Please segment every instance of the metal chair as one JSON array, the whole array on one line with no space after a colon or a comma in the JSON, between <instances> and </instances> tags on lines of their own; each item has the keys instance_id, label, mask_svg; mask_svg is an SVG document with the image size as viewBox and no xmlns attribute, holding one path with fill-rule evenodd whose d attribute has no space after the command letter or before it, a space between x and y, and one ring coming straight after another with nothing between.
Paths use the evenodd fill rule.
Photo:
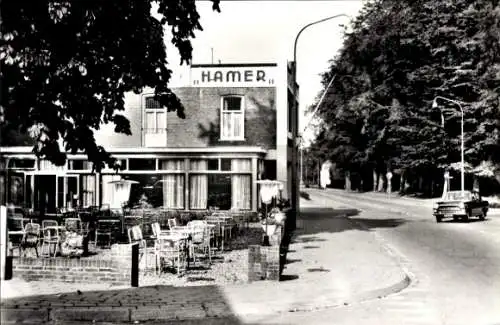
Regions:
<instances>
[{"instance_id":1,"label":"metal chair","mask_svg":"<svg viewBox=\"0 0 500 325\"><path fill-rule=\"evenodd\" d=\"M50 227L56 227L58 226L58 222L55 220L51 220L47 219L49 220L43 220L42 223L42 232L45 228Z\"/></svg>"},{"instance_id":2,"label":"metal chair","mask_svg":"<svg viewBox=\"0 0 500 325\"><path fill-rule=\"evenodd\" d=\"M99 238L103 237L107 239L107 245L103 245L100 247L105 247L110 248L112 240L114 225L116 221L114 220L98 220L97 225L95 231L94 242L94 246L97 247L99 242Z\"/></svg>"},{"instance_id":3,"label":"metal chair","mask_svg":"<svg viewBox=\"0 0 500 325\"><path fill-rule=\"evenodd\" d=\"M55 248L54 250L54 254L53 256L55 257L60 248L60 240L59 227L57 226L47 226L42 229L43 236L41 252L43 257L44 256L49 256L50 258L51 252L51 247L53 244ZM47 248L47 254L45 254L45 248Z\"/></svg>"},{"instance_id":4,"label":"metal chair","mask_svg":"<svg viewBox=\"0 0 500 325\"><path fill-rule=\"evenodd\" d=\"M155 222L151 224L151 228L153 233L153 236L158 239L163 234L169 234L172 232L168 230L162 230L159 223L157 222Z\"/></svg>"},{"instance_id":5,"label":"metal chair","mask_svg":"<svg viewBox=\"0 0 500 325\"><path fill-rule=\"evenodd\" d=\"M169 219L168 220L168 224L170 230L171 228L171 230L175 228L177 226L177 222L175 218L171 218Z\"/></svg>"},{"instance_id":6,"label":"metal chair","mask_svg":"<svg viewBox=\"0 0 500 325\"><path fill-rule=\"evenodd\" d=\"M19 256L21 253L22 248L21 245L24 234L24 216L19 213L9 213L8 216L7 223L8 235L10 247L11 254L13 253L14 249L18 249Z\"/></svg>"},{"instance_id":7,"label":"metal chair","mask_svg":"<svg viewBox=\"0 0 500 325\"><path fill-rule=\"evenodd\" d=\"M236 226L235 226L237 233L242 233L243 229L248 229L249 227L249 223L248 219L243 211L237 208L234 208L230 210L231 214Z\"/></svg>"},{"instance_id":8,"label":"metal chair","mask_svg":"<svg viewBox=\"0 0 500 325\"><path fill-rule=\"evenodd\" d=\"M140 258L144 257L145 261L145 269L149 268L148 259L148 255L153 254L155 262L155 273L158 268L159 260L157 246L157 238L154 238L153 244L152 248L147 246L147 241L144 239L141 228L140 226L133 226L127 230L128 237L129 243L134 244L139 244L139 250Z\"/></svg>"},{"instance_id":9,"label":"metal chair","mask_svg":"<svg viewBox=\"0 0 500 325\"><path fill-rule=\"evenodd\" d=\"M157 250L157 256L159 263L159 272L160 274L166 264L171 264L176 271L177 275L181 277L181 274L187 270L187 251L186 247L187 243L187 239L181 235L172 232L171 236L170 238L162 237L158 239Z\"/></svg>"},{"instance_id":10,"label":"metal chair","mask_svg":"<svg viewBox=\"0 0 500 325\"><path fill-rule=\"evenodd\" d=\"M225 212L221 212L219 211L211 214L207 220L210 220L215 219L219 220L219 226L221 229L221 237L222 241L221 245L221 249L224 250L224 243L226 239L228 239L232 238L232 230L235 225L235 223L232 216Z\"/></svg>"},{"instance_id":11,"label":"metal chair","mask_svg":"<svg viewBox=\"0 0 500 325\"><path fill-rule=\"evenodd\" d=\"M205 256L208 255L209 261L211 263L210 233L210 229L207 222L203 220L196 220L194 221L190 221L187 225L191 238L190 247L191 255L193 258L193 262L196 263L196 249L202 252Z\"/></svg>"},{"instance_id":12,"label":"metal chair","mask_svg":"<svg viewBox=\"0 0 500 325\"><path fill-rule=\"evenodd\" d=\"M25 226L23 238L21 244L22 249L23 253L23 256L26 256L26 251L30 248L35 250L36 256L37 257L39 256L38 251L38 246L40 242L40 225L35 223L29 223Z\"/></svg>"},{"instance_id":13,"label":"metal chair","mask_svg":"<svg viewBox=\"0 0 500 325\"><path fill-rule=\"evenodd\" d=\"M219 218L214 216L205 216L205 220L208 224L213 226L210 233L210 240L212 252L215 253L215 252L219 246L223 241L222 222L223 221Z\"/></svg>"}]
</instances>

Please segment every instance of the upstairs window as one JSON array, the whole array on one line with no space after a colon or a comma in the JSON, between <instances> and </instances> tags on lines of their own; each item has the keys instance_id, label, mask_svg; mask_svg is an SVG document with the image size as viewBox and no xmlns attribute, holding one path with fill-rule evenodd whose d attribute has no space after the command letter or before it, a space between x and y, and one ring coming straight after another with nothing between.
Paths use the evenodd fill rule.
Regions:
<instances>
[{"instance_id":1,"label":"upstairs window","mask_svg":"<svg viewBox=\"0 0 500 325\"><path fill-rule=\"evenodd\" d=\"M221 111L221 128L220 126L221 134L221 140L244 140L244 111L243 98L238 96L228 96L222 98Z\"/></svg>"},{"instance_id":2,"label":"upstairs window","mask_svg":"<svg viewBox=\"0 0 500 325\"><path fill-rule=\"evenodd\" d=\"M161 133L166 133L166 108L160 106L159 101L155 100L153 96L149 96L145 98L145 110L144 129L145 133L152 133L156 134Z\"/></svg>"}]
</instances>

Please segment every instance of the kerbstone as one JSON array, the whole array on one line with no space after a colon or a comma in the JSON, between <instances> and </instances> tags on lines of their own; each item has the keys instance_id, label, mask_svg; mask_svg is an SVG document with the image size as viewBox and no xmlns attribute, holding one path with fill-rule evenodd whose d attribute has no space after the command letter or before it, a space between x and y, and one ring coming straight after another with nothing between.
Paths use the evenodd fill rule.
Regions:
<instances>
[{"instance_id":1,"label":"kerbstone","mask_svg":"<svg viewBox=\"0 0 500 325\"><path fill-rule=\"evenodd\" d=\"M130 321L130 312L128 308L97 307L92 309L72 308L63 308L52 310L50 313L50 320L57 321L117 321L115 322L124 321Z\"/></svg>"},{"instance_id":2,"label":"kerbstone","mask_svg":"<svg viewBox=\"0 0 500 325\"><path fill-rule=\"evenodd\" d=\"M48 310L44 309L27 309L18 308L14 309L0 309L1 317L1 323L7 322L19 322L23 321L36 322L44 322L49 320L49 314Z\"/></svg>"}]
</instances>

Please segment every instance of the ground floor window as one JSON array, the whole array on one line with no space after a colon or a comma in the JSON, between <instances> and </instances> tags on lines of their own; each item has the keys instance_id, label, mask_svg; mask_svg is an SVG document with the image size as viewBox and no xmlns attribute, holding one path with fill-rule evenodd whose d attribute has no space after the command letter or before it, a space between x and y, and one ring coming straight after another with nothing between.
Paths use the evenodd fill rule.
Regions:
<instances>
[{"instance_id":1,"label":"ground floor window","mask_svg":"<svg viewBox=\"0 0 500 325\"><path fill-rule=\"evenodd\" d=\"M190 186L189 190L190 198L190 209L207 209L208 205L208 175L190 175Z\"/></svg>"},{"instance_id":2,"label":"ground floor window","mask_svg":"<svg viewBox=\"0 0 500 325\"><path fill-rule=\"evenodd\" d=\"M69 176L57 176L57 208L72 208L76 207L78 198L78 176L74 175Z\"/></svg>"},{"instance_id":3,"label":"ground floor window","mask_svg":"<svg viewBox=\"0 0 500 325\"><path fill-rule=\"evenodd\" d=\"M94 175L82 175L81 178L81 205L84 207L96 206L96 176Z\"/></svg>"},{"instance_id":4,"label":"ground floor window","mask_svg":"<svg viewBox=\"0 0 500 325\"><path fill-rule=\"evenodd\" d=\"M207 201L208 207L217 207L222 210L229 210L231 207L231 175L223 174L209 174L208 177L208 196Z\"/></svg>"},{"instance_id":5,"label":"ground floor window","mask_svg":"<svg viewBox=\"0 0 500 325\"><path fill-rule=\"evenodd\" d=\"M56 179L55 175L34 175L34 187L35 191L34 196L34 207L35 211L45 212L52 213L56 212Z\"/></svg>"},{"instance_id":6,"label":"ground floor window","mask_svg":"<svg viewBox=\"0 0 500 325\"><path fill-rule=\"evenodd\" d=\"M231 185L232 183L231 192L232 193L231 200L231 208L236 209L248 210L251 209L251 175L231 175Z\"/></svg>"},{"instance_id":7,"label":"ground floor window","mask_svg":"<svg viewBox=\"0 0 500 325\"><path fill-rule=\"evenodd\" d=\"M108 204L112 207L114 206L118 207L124 204L129 207L134 208L157 207L162 207L166 209L184 209L184 174L148 174L144 175L128 174L121 175L103 175L101 183L102 195L102 204Z\"/></svg>"},{"instance_id":8,"label":"ground floor window","mask_svg":"<svg viewBox=\"0 0 500 325\"><path fill-rule=\"evenodd\" d=\"M222 210L236 209L252 210L252 175L254 167L250 158L226 158L222 157L204 158L173 158L167 159L157 158L154 162L156 170L148 170L145 165L132 166L131 170L116 172L105 170L101 175L92 173L73 161L69 164L73 169L68 172L57 168L45 161L40 162L43 168L41 172L34 171L4 174L0 181L4 183L2 199L17 205L25 205L33 208L37 211L54 212L61 208L88 207L100 205L115 208L129 207L134 208L152 208L204 210L214 206ZM142 170L132 170L136 167Z\"/></svg>"},{"instance_id":9,"label":"ground floor window","mask_svg":"<svg viewBox=\"0 0 500 325\"><path fill-rule=\"evenodd\" d=\"M190 192L190 209L207 209L215 206L222 210L236 209L251 210L251 175L243 174L196 174L190 176Z\"/></svg>"},{"instance_id":10,"label":"ground floor window","mask_svg":"<svg viewBox=\"0 0 500 325\"><path fill-rule=\"evenodd\" d=\"M8 202L17 206L21 206L24 205L24 179L23 175L11 175L10 178L10 185Z\"/></svg>"}]
</instances>

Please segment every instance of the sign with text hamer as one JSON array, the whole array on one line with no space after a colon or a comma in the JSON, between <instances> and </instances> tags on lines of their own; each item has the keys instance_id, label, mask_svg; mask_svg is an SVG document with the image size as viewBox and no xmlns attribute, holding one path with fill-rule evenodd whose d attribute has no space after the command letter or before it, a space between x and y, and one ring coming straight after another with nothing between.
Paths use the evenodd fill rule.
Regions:
<instances>
[{"instance_id":1,"label":"sign with text hamer","mask_svg":"<svg viewBox=\"0 0 500 325\"><path fill-rule=\"evenodd\" d=\"M191 85L197 87L275 87L275 73L276 67L272 66L256 66L220 67L215 66L211 67L191 67Z\"/></svg>"}]
</instances>

